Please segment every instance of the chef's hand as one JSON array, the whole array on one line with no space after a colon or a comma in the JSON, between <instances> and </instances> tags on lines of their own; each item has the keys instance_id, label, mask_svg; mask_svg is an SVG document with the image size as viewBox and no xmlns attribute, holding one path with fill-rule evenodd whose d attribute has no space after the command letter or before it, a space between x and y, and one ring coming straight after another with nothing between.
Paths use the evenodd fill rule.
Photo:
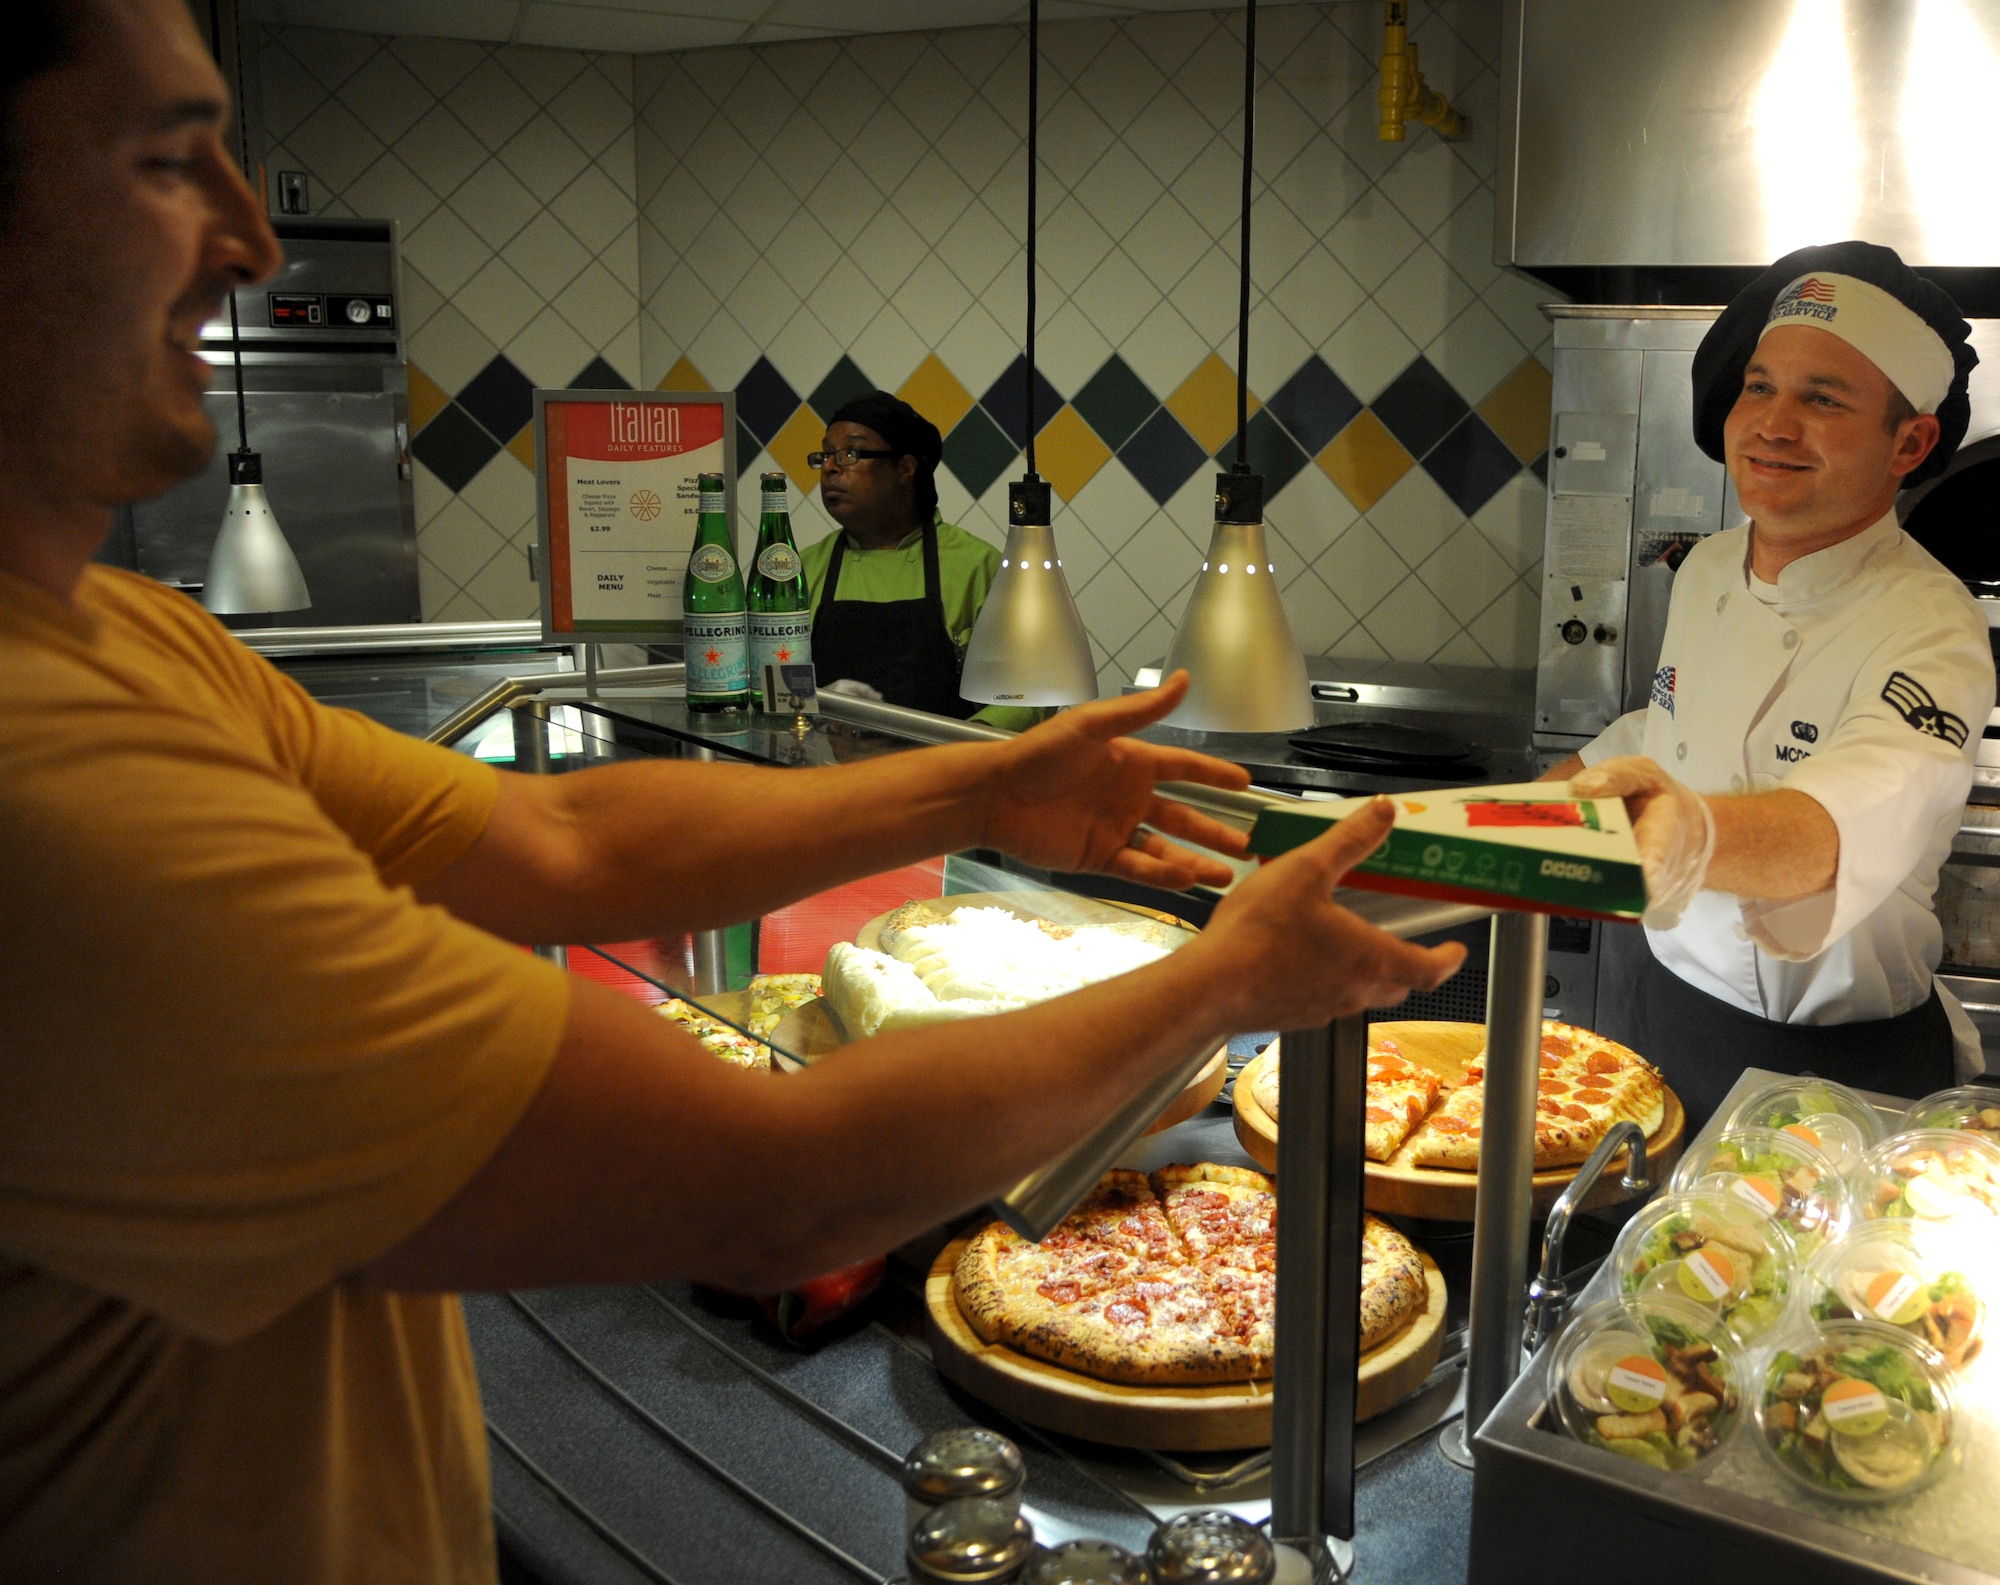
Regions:
<instances>
[{"instance_id":1,"label":"chef's hand","mask_svg":"<svg viewBox=\"0 0 2000 1585\"><path fill-rule=\"evenodd\" d=\"M1049 869L1106 872L1175 891L1197 883L1226 887L1235 875L1229 867L1167 840L1174 836L1234 857L1245 852L1245 834L1153 792L1158 781L1184 781L1233 790L1247 788L1250 778L1242 768L1190 750L1150 744L1126 736L1165 717L1182 701L1189 681L1183 670L1152 691L1081 705L1021 734L998 751L1003 766L987 785L987 841L1017 857Z\"/></svg>"},{"instance_id":2,"label":"chef's hand","mask_svg":"<svg viewBox=\"0 0 2000 1585\"><path fill-rule=\"evenodd\" d=\"M1461 967L1467 949L1457 941L1426 949L1401 940L1364 921L1332 900L1332 893L1348 870L1379 846L1393 825L1393 806L1379 798L1323 835L1266 863L1221 901L1200 939L1182 951L1220 960L1214 974L1215 994L1235 1003L1233 1028L1309 1028L1371 1008L1395 1006L1414 991L1434 989Z\"/></svg>"},{"instance_id":3,"label":"chef's hand","mask_svg":"<svg viewBox=\"0 0 2000 1585\"><path fill-rule=\"evenodd\" d=\"M1649 928L1672 929L1704 884L1717 842L1714 818L1705 799L1668 775L1657 762L1641 755L1606 760L1570 778L1570 792L1581 798L1623 797L1633 824L1650 903L1642 919Z\"/></svg>"}]
</instances>

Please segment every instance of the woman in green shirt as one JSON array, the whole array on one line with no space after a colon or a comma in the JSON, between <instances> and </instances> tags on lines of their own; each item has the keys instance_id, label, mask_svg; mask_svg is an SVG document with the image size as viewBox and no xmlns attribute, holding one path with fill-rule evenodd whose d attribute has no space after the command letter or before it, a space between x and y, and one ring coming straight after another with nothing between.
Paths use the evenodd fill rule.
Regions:
<instances>
[{"instance_id":1,"label":"woman in green shirt","mask_svg":"<svg viewBox=\"0 0 2000 1585\"><path fill-rule=\"evenodd\" d=\"M943 450L941 433L910 405L885 392L870 392L843 404L829 424L822 449L807 459L820 470L822 502L841 529L802 551L814 611L813 656L822 685L859 682L890 703L1021 731L1047 716L1045 710L1002 706L977 707L958 693L964 650L999 567L999 553L988 543L939 517L934 474Z\"/></svg>"}]
</instances>

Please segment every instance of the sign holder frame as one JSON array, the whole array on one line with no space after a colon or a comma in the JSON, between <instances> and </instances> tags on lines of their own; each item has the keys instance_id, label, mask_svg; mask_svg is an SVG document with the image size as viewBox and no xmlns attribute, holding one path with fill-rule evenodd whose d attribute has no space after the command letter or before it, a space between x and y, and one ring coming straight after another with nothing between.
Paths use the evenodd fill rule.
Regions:
<instances>
[{"instance_id":1,"label":"sign holder frame","mask_svg":"<svg viewBox=\"0 0 2000 1585\"><path fill-rule=\"evenodd\" d=\"M569 588L575 576L575 551L569 536L567 494L558 521L552 523L549 409L612 405L663 406L679 410L720 407L722 464L732 555L736 550L738 449L735 395L733 391L643 391L616 389L536 389L533 393L539 615L544 643L595 647L604 643L679 644L683 637L678 605L670 617L654 622L579 622L570 611L567 625L559 625L556 597L558 579ZM685 493L675 492L690 507L685 513L661 512L657 552L684 564L694 536L693 478L699 467L688 474ZM569 453L565 451L554 472L558 484L567 487ZM685 537L678 532L684 519L687 525Z\"/></svg>"}]
</instances>

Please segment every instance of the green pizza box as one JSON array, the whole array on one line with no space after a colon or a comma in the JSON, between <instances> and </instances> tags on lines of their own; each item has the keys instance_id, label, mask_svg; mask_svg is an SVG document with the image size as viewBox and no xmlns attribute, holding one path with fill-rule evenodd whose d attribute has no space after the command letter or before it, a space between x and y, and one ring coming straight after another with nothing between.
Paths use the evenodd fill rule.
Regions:
<instances>
[{"instance_id":1,"label":"green pizza box","mask_svg":"<svg viewBox=\"0 0 2000 1585\"><path fill-rule=\"evenodd\" d=\"M1367 889L1482 904L1498 908L1620 920L1637 920L1647 905L1638 851L1622 799L1573 797L1557 782L1421 791L1393 796L1396 821L1383 845L1348 873L1345 884ZM1313 839L1341 820L1366 808L1373 799L1359 797L1268 806L1258 817L1249 837L1249 853L1269 858Z\"/></svg>"}]
</instances>

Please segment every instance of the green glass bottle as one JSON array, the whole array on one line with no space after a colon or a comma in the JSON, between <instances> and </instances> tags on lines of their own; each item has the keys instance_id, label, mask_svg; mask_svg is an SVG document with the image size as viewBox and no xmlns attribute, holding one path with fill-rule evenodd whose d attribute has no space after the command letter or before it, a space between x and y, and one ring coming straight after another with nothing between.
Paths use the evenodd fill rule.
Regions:
<instances>
[{"instance_id":1,"label":"green glass bottle","mask_svg":"<svg viewBox=\"0 0 2000 1585\"><path fill-rule=\"evenodd\" d=\"M748 629L745 590L733 552L723 474L705 472L699 476L698 525L683 584L682 600L687 708L692 712L708 714L747 710L749 703Z\"/></svg>"},{"instance_id":2,"label":"green glass bottle","mask_svg":"<svg viewBox=\"0 0 2000 1585\"><path fill-rule=\"evenodd\" d=\"M761 474L761 516L758 540L747 589L750 652L749 683L753 701L759 696L765 665L810 664L812 617L802 559L793 539L788 512L787 477L782 471Z\"/></svg>"}]
</instances>

